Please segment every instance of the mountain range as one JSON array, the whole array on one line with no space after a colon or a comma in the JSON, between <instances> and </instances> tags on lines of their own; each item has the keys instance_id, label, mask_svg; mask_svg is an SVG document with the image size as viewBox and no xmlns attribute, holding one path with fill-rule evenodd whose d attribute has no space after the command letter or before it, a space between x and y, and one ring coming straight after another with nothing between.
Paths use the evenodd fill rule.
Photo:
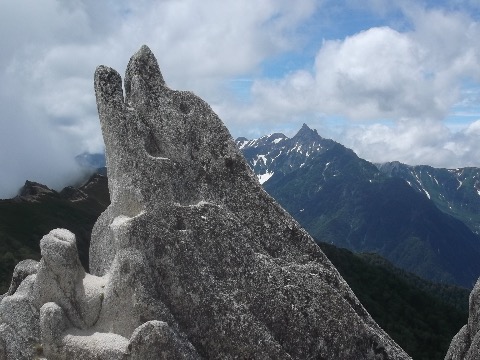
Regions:
<instances>
[{"instance_id":1,"label":"mountain range","mask_svg":"<svg viewBox=\"0 0 480 360\"><path fill-rule=\"evenodd\" d=\"M332 140L323 138L305 124L293 138L277 133L253 140L238 138L236 142L267 192L277 200L316 239L358 252L373 252L381 255L399 267L436 282L455 284L471 288L480 274L480 240L475 231L475 208L480 200L480 193L476 191L478 169L462 169L450 170L425 167L410 167L396 163L377 165L360 158L350 149Z\"/></svg>"},{"instance_id":2,"label":"mountain range","mask_svg":"<svg viewBox=\"0 0 480 360\"><path fill-rule=\"evenodd\" d=\"M295 136L290 138L279 132L251 140L242 137L235 140L263 187L320 242L325 242L357 252L377 253L401 268L433 281L458 285L471 288L480 274L480 264L477 260L480 253L480 168L441 169L428 166L412 166L395 162L374 164L358 157L352 150L330 139L324 138L304 124ZM85 154L77 156L78 163L91 170L105 174L103 154Z\"/></svg>"},{"instance_id":3,"label":"mountain range","mask_svg":"<svg viewBox=\"0 0 480 360\"><path fill-rule=\"evenodd\" d=\"M382 164L373 164L356 156L353 151L332 140L323 138L305 124L293 138L278 133L253 140L238 138L237 143L265 189L281 203L317 240L319 244L379 324L415 358L440 359L452 336L465 321L469 291L447 285L451 283L470 288L478 275L477 259L479 254L475 210L479 200L477 168L453 169L438 169L426 166L411 166L394 162ZM97 173L105 174L103 154L83 154L76 159L80 164L96 173L80 187L69 187L57 192L35 182L27 181L16 198L0 201L0 248L2 255L0 270L0 285L5 292L14 264L25 258L39 259L39 239L54 227L70 228L77 236L80 259L88 270L88 250L91 230L96 219L110 202L106 177ZM441 285L426 281L399 269L395 265L424 277L445 284ZM354 253L335 246L351 249Z\"/></svg>"},{"instance_id":4,"label":"mountain range","mask_svg":"<svg viewBox=\"0 0 480 360\"><path fill-rule=\"evenodd\" d=\"M304 124L295 136L290 138L279 132L252 140L237 138L236 143L267 192L271 195L305 227L316 239L358 252L368 252L380 254L397 266L432 281L453 284L471 288L480 274L480 264L477 260L480 253L480 168L441 169L428 166L411 166L397 162L374 164L358 157L352 150L330 139L324 138ZM83 154L76 158L81 165L104 173L104 158L98 154Z\"/></svg>"},{"instance_id":5,"label":"mountain range","mask_svg":"<svg viewBox=\"0 0 480 360\"><path fill-rule=\"evenodd\" d=\"M376 321L414 358L429 359L442 359L453 336L467 319L469 290L457 287L429 282L394 267L390 262L375 254L357 254L319 241L320 247L332 262ZM6 291L14 266L20 261L28 258L39 259L40 253L39 244L40 238L54 228L60 227L71 229L76 235L79 254L82 264L88 269L88 252L91 230L97 218L110 202L106 177L95 173L87 182L77 188L70 186L58 192L38 183L27 181L16 198L0 201L0 246L2 257L0 264L0 294Z\"/></svg>"},{"instance_id":6,"label":"mountain range","mask_svg":"<svg viewBox=\"0 0 480 360\"><path fill-rule=\"evenodd\" d=\"M439 209L461 220L476 234L480 234L480 169L473 167L451 169L439 168L423 165L411 166L394 161L376 165L380 170L389 176L403 178L414 189L418 192L423 194L434 202Z\"/></svg>"}]
</instances>

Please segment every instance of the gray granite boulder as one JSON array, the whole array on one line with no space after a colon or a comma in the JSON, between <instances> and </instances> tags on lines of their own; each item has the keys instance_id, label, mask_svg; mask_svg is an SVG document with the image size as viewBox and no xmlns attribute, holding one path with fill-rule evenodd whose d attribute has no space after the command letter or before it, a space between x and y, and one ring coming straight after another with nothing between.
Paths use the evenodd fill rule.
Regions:
<instances>
[{"instance_id":1,"label":"gray granite boulder","mask_svg":"<svg viewBox=\"0 0 480 360\"><path fill-rule=\"evenodd\" d=\"M35 355L51 359L338 359L409 359L408 355L374 322L337 271L308 234L262 189L222 122L206 103L192 93L171 90L166 86L155 57L144 45L130 60L124 82L125 96L120 75L111 68L99 66L95 74L95 94L105 143L111 204L99 218L93 230L90 253L91 274L85 273L78 260L74 235L66 230L53 230L41 242L42 257L36 273L26 277L15 292L4 298L0 304L0 359L28 359ZM15 328L11 320L20 311L28 311ZM12 334L22 334L30 328L31 333L12 341ZM29 348L28 353L20 354L17 347ZM5 314L5 309L12 309L11 315Z\"/></svg>"},{"instance_id":2,"label":"gray granite boulder","mask_svg":"<svg viewBox=\"0 0 480 360\"><path fill-rule=\"evenodd\" d=\"M0 295L0 301L6 296L10 296L14 294L18 288L18 287L22 282L28 275L36 274L38 270L38 262L34 260L28 259L19 262L15 267L11 282L7 293Z\"/></svg>"},{"instance_id":3,"label":"gray granite boulder","mask_svg":"<svg viewBox=\"0 0 480 360\"><path fill-rule=\"evenodd\" d=\"M462 327L455 337L453 339L444 360L476 360L480 359L480 279L479 279L470 294L469 303L469 314L468 323Z\"/></svg>"},{"instance_id":4,"label":"gray granite boulder","mask_svg":"<svg viewBox=\"0 0 480 360\"><path fill-rule=\"evenodd\" d=\"M4 297L0 304L0 359L14 360L31 359L35 356L40 345L39 311L37 304L36 281L36 275L32 274L27 276L18 287L14 294Z\"/></svg>"}]
</instances>

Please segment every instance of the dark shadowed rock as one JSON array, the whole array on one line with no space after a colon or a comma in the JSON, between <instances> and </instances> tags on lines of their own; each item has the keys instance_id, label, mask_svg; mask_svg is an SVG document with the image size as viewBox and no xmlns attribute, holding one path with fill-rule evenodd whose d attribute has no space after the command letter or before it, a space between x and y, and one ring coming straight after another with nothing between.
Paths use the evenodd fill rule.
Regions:
<instances>
[{"instance_id":1,"label":"dark shadowed rock","mask_svg":"<svg viewBox=\"0 0 480 360\"><path fill-rule=\"evenodd\" d=\"M470 295L469 302L469 314L468 323L464 326L461 329L453 339L448 350L445 360L478 360L480 356L480 278L476 284Z\"/></svg>"},{"instance_id":2,"label":"dark shadowed rock","mask_svg":"<svg viewBox=\"0 0 480 360\"><path fill-rule=\"evenodd\" d=\"M371 318L333 266L310 237L261 187L222 122L205 102L190 92L173 91L166 86L154 56L144 45L131 59L126 72L124 99L121 76L114 70L100 65L95 74L95 90L105 144L111 204L98 220L93 230L90 253L90 274L85 273L79 264L74 235L65 230L54 230L42 240L42 257L37 274L27 277L33 284L30 297L36 311L36 337L47 359L79 358L86 359L247 359L405 359L409 358ZM23 336L14 341L8 335L16 330L6 325L4 332L0 332L0 346L7 359L13 358L14 345L28 343ZM0 309L12 298L16 294L3 298Z\"/></svg>"},{"instance_id":3,"label":"dark shadowed rock","mask_svg":"<svg viewBox=\"0 0 480 360\"><path fill-rule=\"evenodd\" d=\"M81 190L72 186L67 186L69 187L66 187L59 193L61 197L67 200L75 202L76 201L80 201L84 200L88 198L88 195L86 194Z\"/></svg>"}]
</instances>

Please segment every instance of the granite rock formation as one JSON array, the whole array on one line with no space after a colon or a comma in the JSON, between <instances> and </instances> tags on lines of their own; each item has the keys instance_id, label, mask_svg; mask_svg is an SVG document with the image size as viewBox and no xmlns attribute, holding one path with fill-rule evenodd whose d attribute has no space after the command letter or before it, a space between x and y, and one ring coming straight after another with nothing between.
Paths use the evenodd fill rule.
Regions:
<instances>
[{"instance_id":1,"label":"granite rock formation","mask_svg":"<svg viewBox=\"0 0 480 360\"><path fill-rule=\"evenodd\" d=\"M293 359L409 359L408 355L374 322L337 271L308 234L263 190L239 151L225 126L206 103L190 92L173 91L166 86L155 57L145 45L130 60L124 80L125 98L120 75L111 68L99 66L95 74L95 89L99 114L105 143L111 204L99 218L93 229L90 252L90 274L86 273L79 262L74 235L67 230L55 229L41 241L42 260L29 271L17 271L24 277L14 293L4 297L0 305L0 359L29 359L35 356L51 359Z\"/></svg>"},{"instance_id":2,"label":"granite rock formation","mask_svg":"<svg viewBox=\"0 0 480 360\"><path fill-rule=\"evenodd\" d=\"M469 312L468 323L464 325L453 339L444 360L477 360L480 356L480 279L479 279L470 294L469 303Z\"/></svg>"}]
</instances>

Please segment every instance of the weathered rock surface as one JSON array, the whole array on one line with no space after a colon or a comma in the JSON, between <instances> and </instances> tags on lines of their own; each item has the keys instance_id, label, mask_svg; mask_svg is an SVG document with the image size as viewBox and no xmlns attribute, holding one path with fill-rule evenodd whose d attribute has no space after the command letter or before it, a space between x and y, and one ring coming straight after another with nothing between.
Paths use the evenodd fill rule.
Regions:
<instances>
[{"instance_id":1,"label":"weathered rock surface","mask_svg":"<svg viewBox=\"0 0 480 360\"><path fill-rule=\"evenodd\" d=\"M455 337L453 338L446 356L444 360L478 360L480 357L480 279L479 279L471 292L469 300L469 314L468 323L462 327Z\"/></svg>"},{"instance_id":2,"label":"weathered rock surface","mask_svg":"<svg viewBox=\"0 0 480 360\"><path fill-rule=\"evenodd\" d=\"M32 275L37 273L38 269L38 262L34 260L27 259L19 262L15 267L11 282L7 293L0 295L0 300L6 296L10 296L14 294L22 282L28 275Z\"/></svg>"},{"instance_id":3,"label":"weathered rock surface","mask_svg":"<svg viewBox=\"0 0 480 360\"><path fill-rule=\"evenodd\" d=\"M223 124L206 103L190 92L173 91L166 86L155 58L144 45L130 60L124 81L125 99L120 75L112 69L100 65L95 74L95 90L106 150L111 204L98 220L93 230L90 254L90 274L85 273L78 260L74 235L66 230L55 229L41 240L42 257L36 273L26 276L14 293L4 297L0 305L0 359L29 359L37 355L52 359L255 359L405 359L409 358L371 318L333 266L310 237L261 187Z\"/></svg>"}]
</instances>

